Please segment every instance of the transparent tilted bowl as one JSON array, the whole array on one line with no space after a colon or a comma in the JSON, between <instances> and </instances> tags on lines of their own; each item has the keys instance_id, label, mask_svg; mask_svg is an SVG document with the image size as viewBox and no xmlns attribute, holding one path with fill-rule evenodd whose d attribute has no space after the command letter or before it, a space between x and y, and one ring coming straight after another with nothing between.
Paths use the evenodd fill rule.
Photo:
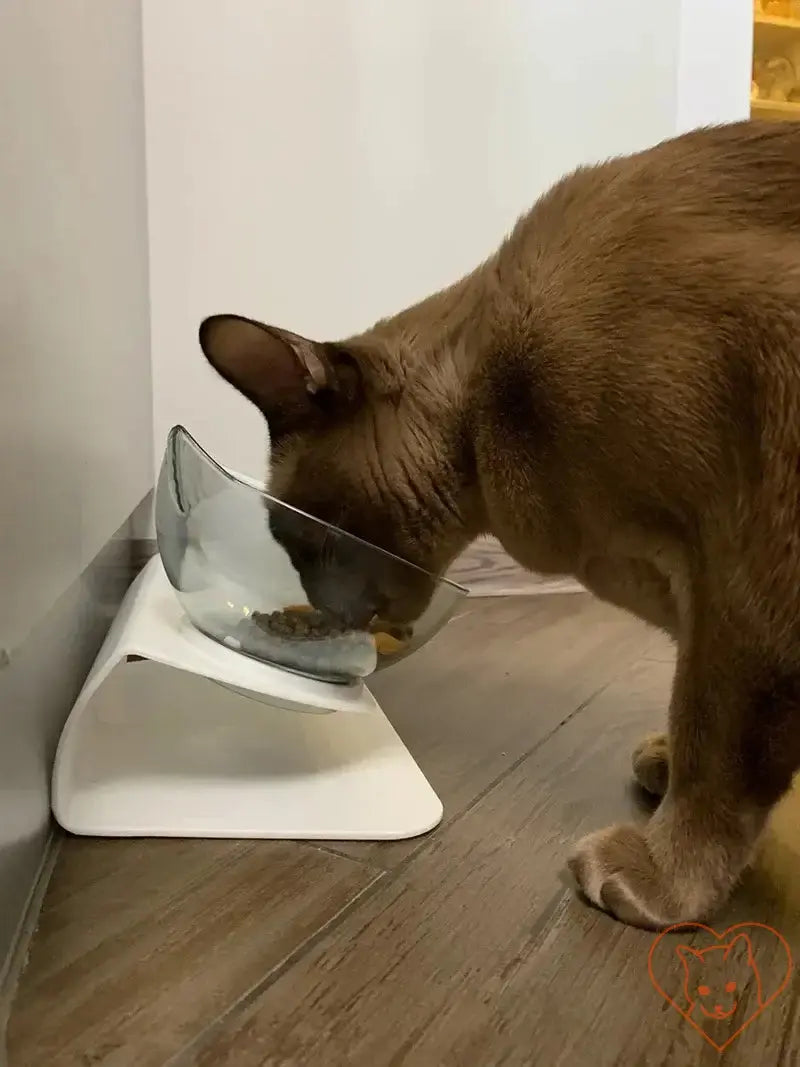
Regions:
<instances>
[{"instance_id":1,"label":"transparent tilted bowl","mask_svg":"<svg viewBox=\"0 0 800 1067\"><path fill-rule=\"evenodd\" d=\"M350 556L371 563L383 562L370 554L390 560L395 575L408 568L409 579L420 577L419 569L271 497L255 483L233 475L214 461L180 425L169 432L156 493L156 525L159 551L166 574L190 620L201 633L233 650L293 672L323 681L351 684L408 656L428 641L448 620L467 590L445 579L436 580L431 598L422 615L403 631L402 640L383 641L371 630L343 630L326 636L324 627L311 636L273 632L267 617L307 602L301 581L288 555L271 532L270 514L280 510L280 528L313 535L308 541L329 546L332 538L345 547L358 547Z\"/></svg>"}]
</instances>

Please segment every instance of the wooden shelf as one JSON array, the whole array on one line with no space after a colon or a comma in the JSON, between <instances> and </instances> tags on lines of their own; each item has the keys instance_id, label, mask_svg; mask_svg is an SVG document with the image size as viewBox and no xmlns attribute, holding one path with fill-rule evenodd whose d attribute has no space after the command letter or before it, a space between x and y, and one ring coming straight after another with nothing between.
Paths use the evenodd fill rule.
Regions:
<instances>
[{"instance_id":1,"label":"wooden shelf","mask_svg":"<svg viewBox=\"0 0 800 1067\"><path fill-rule=\"evenodd\" d=\"M763 100L751 100L751 118L770 119L776 121L800 121L800 103Z\"/></svg>"},{"instance_id":2,"label":"wooden shelf","mask_svg":"<svg viewBox=\"0 0 800 1067\"><path fill-rule=\"evenodd\" d=\"M755 26L762 26L791 31L800 31L800 19L791 18L791 17L778 16L760 13L754 14L754 22Z\"/></svg>"}]
</instances>

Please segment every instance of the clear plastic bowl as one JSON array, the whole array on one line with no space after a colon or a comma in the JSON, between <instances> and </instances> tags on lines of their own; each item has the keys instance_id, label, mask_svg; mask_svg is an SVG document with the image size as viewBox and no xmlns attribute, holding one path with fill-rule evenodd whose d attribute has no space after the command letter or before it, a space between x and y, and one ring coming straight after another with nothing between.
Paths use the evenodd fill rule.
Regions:
<instances>
[{"instance_id":1,"label":"clear plastic bowl","mask_svg":"<svg viewBox=\"0 0 800 1067\"><path fill-rule=\"evenodd\" d=\"M170 430L156 490L156 525L159 551L167 576L190 620L202 633L232 649L283 669L327 682L353 683L406 657L427 642L446 623L467 590L449 581L426 576L434 588L424 612L394 640L385 640L369 630L344 630L329 637L324 622L312 636L274 631L275 613L308 602L299 577L288 555L271 531L272 524L305 536L309 543L325 544L327 560L332 539L364 566L390 563L395 577L420 580L419 568L289 506L265 493L257 484L231 474L214 461L180 425ZM315 562L319 568L324 565L321 555Z\"/></svg>"}]
</instances>

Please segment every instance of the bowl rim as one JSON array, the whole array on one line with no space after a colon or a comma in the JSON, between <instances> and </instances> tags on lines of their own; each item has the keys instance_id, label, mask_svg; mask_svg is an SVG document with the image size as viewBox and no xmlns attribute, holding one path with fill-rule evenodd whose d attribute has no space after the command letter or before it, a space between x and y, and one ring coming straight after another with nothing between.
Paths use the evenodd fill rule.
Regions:
<instances>
[{"instance_id":1,"label":"bowl rim","mask_svg":"<svg viewBox=\"0 0 800 1067\"><path fill-rule=\"evenodd\" d=\"M167 434L166 453L174 452L175 442L181 434L197 449L213 468L231 483L238 485L287 510L303 518L333 531L338 535L346 538L426 576L438 585L448 586L464 595L470 594L468 588L446 577L437 577L423 568L387 550L304 511L270 494L249 480L238 477L219 463L199 443L183 424L175 423Z\"/></svg>"}]
</instances>

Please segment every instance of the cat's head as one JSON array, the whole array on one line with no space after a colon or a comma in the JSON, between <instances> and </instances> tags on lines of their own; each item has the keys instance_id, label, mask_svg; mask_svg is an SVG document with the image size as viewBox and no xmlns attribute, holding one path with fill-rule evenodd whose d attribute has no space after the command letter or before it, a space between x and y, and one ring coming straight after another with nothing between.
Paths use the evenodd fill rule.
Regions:
<instances>
[{"instance_id":1,"label":"cat's head","mask_svg":"<svg viewBox=\"0 0 800 1067\"><path fill-rule=\"evenodd\" d=\"M690 1005L697 1005L703 1016L710 1019L724 1020L730 1018L736 1011L745 986L754 981L758 984L758 978L750 940L746 934L740 934L727 944L717 945L701 950L685 945L677 945L676 952L684 967L684 993Z\"/></svg>"},{"instance_id":2,"label":"cat's head","mask_svg":"<svg viewBox=\"0 0 800 1067\"><path fill-rule=\"evenodd\" d=\"M269 525L295 566L311 603L359 626L375 613L396 622L412 622L427 606L435 584L425 572L438 576L471 538L467 515L470 490L462 429L440 375L423 375L421 381L407 382L402 364L394 368L376 342L367 337L348 343L322 343L239 316L219 315L204 320L198 337L205 356L220 375L261 410L270 430L269 492L278 499L415 565L418 571L404 567L347 539L326 538L323 530L294 521L290 511L271 510Z\"/></svg>"}]
</instances>

